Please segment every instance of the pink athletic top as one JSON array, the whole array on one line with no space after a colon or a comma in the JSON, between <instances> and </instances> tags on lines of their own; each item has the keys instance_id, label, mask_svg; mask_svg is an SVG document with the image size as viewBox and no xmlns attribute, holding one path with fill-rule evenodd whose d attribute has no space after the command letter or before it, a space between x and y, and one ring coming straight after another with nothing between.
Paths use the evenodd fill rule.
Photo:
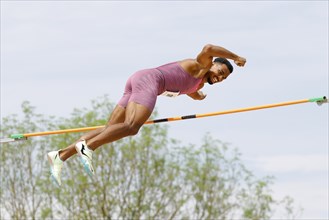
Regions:
<instances>
[{"instance_id":1,"label":"pink athletic top","mask_svg":"<svg viewBox=\"0 0 329 220\"><path fill-rule=\"evenodd\" d=\"M158 70L163 74L164 78L164 90L167 91L175 92L179 92L179 94L189 94L197 91L198 88L202 80L202 78L195 78L185 71L178 62L174 62L167 64L163 65L156 68Z\"/></svg>"},{"instance_id":2,"label":"pink athletic top","mask_svg":"<svg viewBox=\"0 0 329 220\"><path fill-rule=\"evenodd\" d=\"M151 111L153 111L157 98L157 96L161 94L166 91L171 92L182 94L189 94L197 91L202 79L195 78L188 73L182 68L178 62L174 62L164 65L160 66L156 68L140 70L135 73L127 80L124 93L118 104L124 108L126 108L129 102L133 102L138 103L146 107Z\"/></svg>"}]
</instances>

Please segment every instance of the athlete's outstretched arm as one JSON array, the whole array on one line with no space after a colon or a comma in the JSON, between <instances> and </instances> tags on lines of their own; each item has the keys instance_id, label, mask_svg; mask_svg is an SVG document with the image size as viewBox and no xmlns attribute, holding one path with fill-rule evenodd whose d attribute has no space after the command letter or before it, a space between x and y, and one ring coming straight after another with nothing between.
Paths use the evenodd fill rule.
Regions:
<instances>
[{"instance_id":1,"label":"athlete's outstretched arm","mask_svg":"<svg viewBox=\"0 0 329 220\"><path fill-rule=\"evenodd\" d=\"M198 54L197 59L196 59L198 63L205 67L209 66L212 62L213 61L213 57L220 57L229 59L234 60L235 64L239 66L244 66L246 62L246 59L242 57L241 57L234 53L220 46L216 46L211 44L208 44L203 47L202 51Z\"/></svg>"}]
</instances>

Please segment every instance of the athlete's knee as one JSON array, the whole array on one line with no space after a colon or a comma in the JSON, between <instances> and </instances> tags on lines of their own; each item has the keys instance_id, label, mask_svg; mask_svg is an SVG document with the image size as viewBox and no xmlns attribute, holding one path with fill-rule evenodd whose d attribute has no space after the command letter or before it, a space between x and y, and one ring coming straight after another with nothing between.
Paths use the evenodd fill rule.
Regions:
<instances>
[{"instance_id":1,"label":"athlete's knee","mask_svg":"<svg viewBox=\"0 0 329 220\"><path fill-rule=\"evenodd\" d=\"M125 124L126 130L130 136L136 135L139 131L139 129L140 129L142 125L141 125L134 123L128 123L126 122Z\"/></svg>"}]
</instances>

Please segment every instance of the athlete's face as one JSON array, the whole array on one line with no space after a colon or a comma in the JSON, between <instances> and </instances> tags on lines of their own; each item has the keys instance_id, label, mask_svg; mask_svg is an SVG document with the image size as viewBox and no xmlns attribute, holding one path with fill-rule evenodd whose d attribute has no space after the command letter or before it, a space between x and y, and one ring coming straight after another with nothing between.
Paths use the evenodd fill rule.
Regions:
<instances>
[{"instance_id":1,"label":"athlete's face","mask_svg":"<svg viewBox=\"0 0 329 220\"><path fill-rule=\"evenodd\" d=\"M214 62L212 66L209 70L207 76L207 82L212 85L213 84L221 82L227 78L230 74L230 72L226 65L221 63L215 62Z\"/></svg>"}]
</instances>

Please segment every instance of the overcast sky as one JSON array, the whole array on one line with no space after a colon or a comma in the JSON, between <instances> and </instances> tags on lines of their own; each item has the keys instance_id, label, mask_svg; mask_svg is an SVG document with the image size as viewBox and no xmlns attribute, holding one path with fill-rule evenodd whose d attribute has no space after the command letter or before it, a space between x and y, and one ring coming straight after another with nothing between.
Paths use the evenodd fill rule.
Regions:
<instances>
[{"instance_id":1,"label":"overcast sky","mask_svg":"<svg viewBox=\"0 0 329 220\"><path fill-rule=\"evenodd\" d=\"M74 108L89 107L90 100L108 94L111 101L116 102L120 99L127 78L137 70L154 67L170 62L187 58L195 58L205 44L209 43L222 46L246 58L248 62L244 68L235 66L235 71L224 83L206 87L202 90L208 95L204 101L195 101L184 95L174 99L159 97L156 107L160 118L210 112L324 96L328 96L328 1L245 1L182 1L178 2L128 1L121 2L107 1L1 1L1 117L14 113L20 114L20 105L25 99L37 107L37 112L47 115L68 116ZM259 176L271 175L275 176L274 194L279 198L285 195L293 197L297 205L304 208L303 219L328 219L328 104L320 107L313 103L200 119L169 123L169 134L183 143L199 144L206 132L238 149L246 166Z\"/></svg>"}]
</instances>

